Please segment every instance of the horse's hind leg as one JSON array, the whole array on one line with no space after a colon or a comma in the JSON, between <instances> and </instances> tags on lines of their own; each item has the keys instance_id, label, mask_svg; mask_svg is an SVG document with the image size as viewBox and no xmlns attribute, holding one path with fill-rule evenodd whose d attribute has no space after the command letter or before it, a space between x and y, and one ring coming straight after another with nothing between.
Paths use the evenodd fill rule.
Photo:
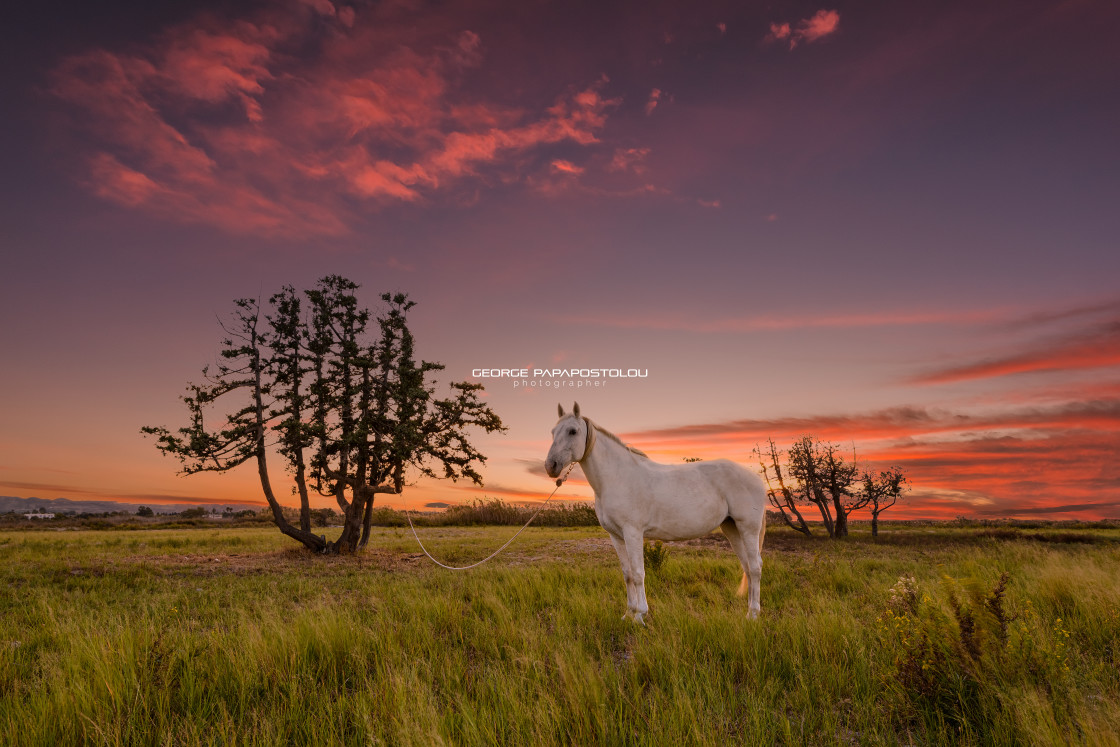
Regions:
<instances>
[{"instance_id":1,"label":"horse's hind leg","mask_svg":"<svg viewBox=\"0 0 1120 747\"><path fill-rule=\"evenodd\" d=\"M748 596L748 617L753 618L757 617L760 611L760 587L762 562L761 549L756 539L759 535L759 531L753 531L743 524L728 518L721 524L721 528L739 559L743 572L743 577L737 592L739 596Z\"/></svg>"},{"instance_id":2,"label":"horse's hind leg","mask_svg":"<svg viewBox=\"0 0 1120 747\"><path fill-rule=\"evenodd\" d=\"M630 563L625 544L621 537L609 533L612 544L619 558L625 582L627 597L627 611L623 616L624 619L631 614L635 607L634 595L632 589L632 579L630 569Z\"/></svg>"}]
</instances>

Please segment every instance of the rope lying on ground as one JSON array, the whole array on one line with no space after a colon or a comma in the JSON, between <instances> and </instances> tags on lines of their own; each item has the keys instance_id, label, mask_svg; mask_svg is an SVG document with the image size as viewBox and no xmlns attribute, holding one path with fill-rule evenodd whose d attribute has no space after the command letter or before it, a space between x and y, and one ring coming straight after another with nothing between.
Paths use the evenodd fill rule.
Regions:
<instances>
[{"instance_id":1,"label":"rope lying on ground","mask_svg":"<svg viewBox=\"0 0 1120 747\"><path fill-rule=\"evenodd\" d=\"M490 560L501 552L528 527L544 508L570 474L576 463L572 462L563 476L556 480L556 487L529 519L514 535L490 555L475 563L469 565L457 567L444 564L433 557L424 546L417 534L409 514L405 512L407 518L414 537L423 552L432 562L441 567L450 570L464 570L476 567Z\"/></svg>"}]
</instances>

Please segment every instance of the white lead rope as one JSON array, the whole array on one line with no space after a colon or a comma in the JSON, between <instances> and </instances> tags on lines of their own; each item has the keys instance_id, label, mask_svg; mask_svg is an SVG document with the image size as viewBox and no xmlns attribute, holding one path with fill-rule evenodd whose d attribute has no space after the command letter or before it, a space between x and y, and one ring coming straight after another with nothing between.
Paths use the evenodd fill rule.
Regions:
<instances>
[{"instance_id":1,"label":"white lead rope","mask_svg":"<svg viewBox=\"0 0 1120 747\"><path fill-rule=\"evenodd\" d=\"M434 558L426 549L417 534L409 514L405 512L407 518L414 537L423 552L432 562L441 567L450 570L464 570L476 567L492 559L505 549L521 533L528 527L544 508L548 501L555 495L574 467L577 462L572 462L563 476L556 480L556 487L531 517L526 524L522 527L508 540L496 550L485 558L472 564L460 567L450 566L443 563Z\"/></svg>"}]
</instances>

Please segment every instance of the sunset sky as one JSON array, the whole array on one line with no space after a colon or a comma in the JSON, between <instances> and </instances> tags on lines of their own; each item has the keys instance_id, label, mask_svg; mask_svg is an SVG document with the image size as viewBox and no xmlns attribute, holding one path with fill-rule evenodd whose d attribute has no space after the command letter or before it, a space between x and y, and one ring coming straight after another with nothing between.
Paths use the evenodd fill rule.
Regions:
<instances>
[{"instance_id":1,"label":"sunset sky","mask_svg":"<svg viewBox=\"0 0 1120 747\"><path fill-rule=\"evenodd\" d=\"M490 496L537 501L553 487L541 469L558 403L579 400L584 413L661 461L725 457L752 466L751 449L768 436L783 444L806 432L842 444L873 466L902 465L914 489L894 517L1120 518L1120 4L1108 0L904 3L584 2L218 2L25 2L6 11L3 36L0 234L0 495L140 502L263 502L254 469L184 478L138 431L143 424L180 425L182 387L217 357L220 317L237 297L265 295L336 272L357 281L370 307L384 291L406 291L418 304L411 317L421 356L446 364L443 381L469 379L474 368L622 367L648 370L648 378L588 389L487 385L488 400L510 430L477 440L487 455L486 488L422 481L386 504L411 507ZM578 479L560 491L565 499L592 495Z\"/></svg>"}]
</instances>

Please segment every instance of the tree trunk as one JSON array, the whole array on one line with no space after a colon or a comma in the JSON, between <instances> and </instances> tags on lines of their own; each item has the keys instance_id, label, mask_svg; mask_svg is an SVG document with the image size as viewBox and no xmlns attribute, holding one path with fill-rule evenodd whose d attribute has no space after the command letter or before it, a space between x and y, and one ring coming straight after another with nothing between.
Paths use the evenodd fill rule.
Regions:
<instances>
[{"instance_id":1,"label":"tree trunk","mask_svg":"<svg viewBox=\"0 0 1120 747\"><path fill-rule=\"evenodd\" d=\"M287 521L272 489L267 467L267 454L265 442L265 428L263 394L260 359L255 326L254 327L251 340L254 378L253 391L256 427L256 458L262 490L273 513L274 520L281 532L301 542L310 549L320 552L325 548L325 540L304 530L298 530Z\"/></svg>"},{"instance_id":2,"label":"tree trunk","mask_svg":"<svg viewBox=\"0 0 1120 747\"><path fill-rule=\"evenodd\" d=\"M262 439L257 455L258 471L260 478L263 492L268 502L273 514L274 521L282 533L300 542L310 549L319 552L323 552L328 548L323 538L308 531L296 528L290 524L284 516L282 507L277 500L272 489L267 469L266 457Z\"/></svg>"},{"instance_id":3,"label":"tree trunk","mask_svg":"<svg viewBox=\"0 0 1120 747\"><path fill-rule=\"evenodd\" d=\"M876 538L878 534L878 518L879 512L877 509L873 509L872 511L871 534L873 538Z\"/></svg>"},{"instance_id":4,"label":"tree trunk","mask_svg":"<svg viewBox=\"0 0 1120 747\"><path fill-rule=\"evenodd\" d=\"M814 503L819 509L829 537L835 537L835 523L830 510L828 500L818 491L812 491L810 494Z\"/></svg>"},{"instance_id":5,"label":"tree trunk","mask_svg":"<svg viewBox=\"0 0 1120 747\"><path fill-rule=\"evenodd\" d=\"M367 544L370 536L373 504L373 498L372 496L366 505L363 518L361 538L358 545L359 549L364 548Z\"/></svg>"},{"instance_id":6,"label":"tree trunk","mask_svg":"<svg viewBox=\"0 0 1120 747\"><path fill-rule=\"evenodd\" d=\"M843 538L848 536L848 518L847 513L842 504L838 499L834 499L834 506L836 512L834 530L834 538Z\"/></svg>"},{"instance_id":7,"label":"tree trunk","mask_svg":"<svg viewBox=\"0 0 1120 747\"><path fill-rule=\"evenodd\" d=\"M310 533L311 527L311 520L309 498L306 482L305 466L302 448L297 450L297 458L296 473L295 477L301 502L300 514L301 530Z\"/></svg>"},{"instance_id":8,"label":"tree trunk","mask_svg":"<svg viewBox=\"0 0 1120 747\"><path fill-rule=\"evenodd\" d=\"M344 522L342 534L334 544L335 552L354 553L358 548L358 544L361 536L362 522L366 504L372 501L372 496L364 486L357 489L344 515Z\"/></svg>"}]
</instances>

